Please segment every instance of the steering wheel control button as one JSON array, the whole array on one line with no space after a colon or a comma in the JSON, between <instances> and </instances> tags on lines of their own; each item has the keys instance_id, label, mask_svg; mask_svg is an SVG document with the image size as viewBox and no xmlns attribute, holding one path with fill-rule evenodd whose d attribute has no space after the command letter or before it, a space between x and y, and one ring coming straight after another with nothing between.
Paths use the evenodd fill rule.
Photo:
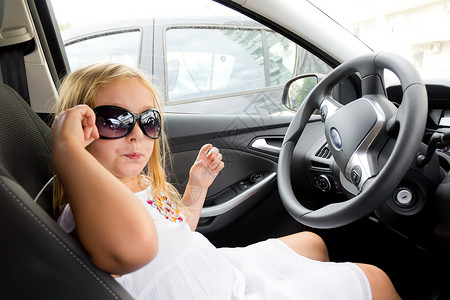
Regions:
<instances>
[{"instance_id":1,"label":"steering wheel control button","mask_svg":"<svg viewBox=\"0 0 450 300\"><path fill-rule=\"evenodd\" d=\"M403 208L412 206L413 202L414 202L414 198L413 194L411 190L407 188L400 188L396 190L394 194L394 201L398 206Z\"/></svg>"},{"instance_id":2,"label":"steering wheel control button","mask_svg":"<svg viewBox=\"0 0 450 300\"><path fill-rule=\"evenodd\" d=\"M333 144L336 149L341 149L342 147L342 140L340 135L337 129L336 128L332 128L330 132L330 134L331 140Z\"/></svg>"},{"instance_id":3,"label":"steering wheel control button","mask_svg":"<svg viewBox=\"0 0 450 300\"><path fill-rule=\"evenodd\" d=\"M332 185L328 176L322 174L318 176L315 179L316 186L322 191L325 192L330 192L332 188Z\"/></svg>"},{"instance_id":4,"label":"steering wheel control button","mask_svg":"<svg viewBox=\"0 0 450 300\"><path fill-rule=\"evenodd\" d=\"M320 110L320 113L322 122L325 122L326 117L328 113L328 107L326 106L322 106Z\"/></svg>"},{"instance_id":5,"label":"steering wheel control button","mask_svg":"<svg viewBox=\"0 0 450 300\"><path fill-rule=\"evenodd\" d=\"M362 173L362 171L360 167L358 166L354 166L351 170L351 179L352 183L357 187L361 179Z\"/></svg>"}]
</instances>

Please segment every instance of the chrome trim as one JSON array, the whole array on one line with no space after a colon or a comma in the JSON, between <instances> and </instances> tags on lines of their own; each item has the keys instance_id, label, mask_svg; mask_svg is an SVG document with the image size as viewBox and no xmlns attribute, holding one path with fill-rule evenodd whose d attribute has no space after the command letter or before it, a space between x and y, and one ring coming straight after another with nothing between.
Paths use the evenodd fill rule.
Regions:
<instances>
[{"instance_id":1,"label":"chrome trim","mask_svg":"<svg viewBox=\"0 0 450 300\"><path fill-rule=\"evenodd\" d=\"M274 146L268 144L265 138L257 138L259 139L255 139L251 144L250 147L253 148L260 150L266 151L272 153L279 154L282 148Z\"/></svg>"},{"instance_id":2,"label":"chrome trim","mask_svg":"<svg viewBox=\"0 0 450 300\"><path fill-rule=\"evenodd\" d=\"M224 203L217 205L206 207L203 208L201 212L200 217L213 217L221 215L227 212L236 207L242 203L247 200L257 192L274 180L276 177L276 172L273 172L265 176L263 180L255 184L235 197Z\"/></svg>"},{"instance_id":3,"label":"chrome trim","mask_svg":"<svg viewBox=\"0 0 450 300\"><path fill-rule=\"evenodd\" d=\"M378 173L378 170L371 169L368 155L368 151L370 147L375 140L382 128L386 120L386 116L379 104L374 100L370 98L361 98L367 101L372 106L375 111L377 116L377 120L374 126L355 151L350 158L345 169L345 177L351 182L351 171L353 167L358 166L361 168L361 178L357 187L359 191L367 180Z\"/></svg>"},{"instance_id":4,"label":"chrome trim","mask_svg":"<svg viewBox=\"0 0 450 300\"><path fill-rule=\"evenodd\" d=\"M338 110L342 107L342 104L328 98L324 98L320 105L320 111L322 111L324 107L327 107L327 113L326 118L330 117L331 116ZM325 121L323 120L322 120L323 122Z\"/></svg>"}]
</instances>

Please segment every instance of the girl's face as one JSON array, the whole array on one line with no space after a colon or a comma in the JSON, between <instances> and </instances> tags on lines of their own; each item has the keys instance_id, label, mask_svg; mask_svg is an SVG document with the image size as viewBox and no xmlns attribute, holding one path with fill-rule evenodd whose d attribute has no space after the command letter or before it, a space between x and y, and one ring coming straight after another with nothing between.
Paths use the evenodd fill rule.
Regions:
<instances>
[{"instance_id":1,"label":"girl's face","mask_svg":"<svg viewBox=\"0 0 450 300\"><path fill-rule=\"evenodd\" d=\"M133 131L128 135L122 138L111 140L100 139L93 142L86 148L102 165L123 182L131 189L137 191L138 187L137 176L144 168L147 164L153 152L154 146L154 140L145 136L137 123L135 125ZM113 105L121 107L138 114L151 108L155 108L153 95L149 89L142 84L136 79L129 79L127 80L122 80L116 83L103 86L98 90L95 102L96 106L107 105Z\"/></svg>"}]
</instances>

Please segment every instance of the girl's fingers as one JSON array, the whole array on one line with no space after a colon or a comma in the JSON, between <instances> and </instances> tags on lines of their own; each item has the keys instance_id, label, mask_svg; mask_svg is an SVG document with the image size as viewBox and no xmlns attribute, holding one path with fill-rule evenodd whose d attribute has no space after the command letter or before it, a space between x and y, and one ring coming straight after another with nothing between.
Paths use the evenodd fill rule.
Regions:
<instances>
[{"instance_id":1,"label":"girl's fingers","mask_svg":"<svg viewBox=\"0 0 450 300\"><path fill-rule=\"evenodd\" d=\"M201 159L205 157L209 154L210 150L214 147L210 144L206 144L204 145L203 145L199 152L198 157L197 159Z\"/></svg>"},{"instance_id":2,"label":"girl's fingers","mask_svg":"<svg viewBox=\"0 0 450 300\"><path fill-rule=\"evenodd\" d=\"M211 147L208 152L206 156L209 158L214 158L220 153L218 148L214 147L211 144Z\"/></svg>"},{"instance_id":3,"label":"girl's fingers","mask_svg":"<svg viewBox=\"0 0 450 300\"><path fill-rule=\"evenodd\" d=\"M219 173L224 167L224 162L221 161L216 167L212 168L211 167L211 171L215 173Z\"/></svg>"},{"instance_id":4,"label":"girl's fingers","mask_svg":"<svg viewBox=\"0 0 450 300\"><path fill-rule=\"evenodd\" d=\"M94 141L99 138L99 136L97 128L93 127L85 127L84 129L83 127L84 133L85 147L87 146Z\"/></svg>"},{"instance_id":5,"label":"girl's fingers","mask_svg":"<svg viewBox=\"0 0 450 300\"><path fill-rule=\"evenodd\" d=\"M95 114L89 106L85 105L78 105L63 112L58 115L55 120L53 132L62 139L71 139L75 138L81 142L84 147L99 137L98 131L95 125Z\"/></svg>"},{"instance_id":6,"label":"girl's fingers","mask_svg":"<svg viewBox=\"0 0 450 300\"><path fill-rule=\"evenodd\" d=\"M220 165L218 164L222 163L222 155L221 153L217 153L216 155L215 153L215 157L214 155L211 163L210 166L211 169L215 169Z\"/></svg>"},{"instance_id":7,"label":"girl's fingers","mask_svg":"<svg viewBox=\"0 0 450 300\"><path fill-rule=\"evenodd\" d=\"M193 165L201 165L216 174L221 171L224 167L224 163L222 161L223 156L222 155L217 147L215 147L211 144L205 144L200 150L196 161Z\"/></svg>"},{"instance_id":8,"label":"girl's fingers","mask_svg":"<svg viewBox=\"0 0 450 300\"><path fill-rule=\"evenodd\" d=\"M84 133L85 141L90 143L92 141L99 138L99 135L98 130L95 124L95 115L92 110L88 109L86 112L83 116L82 124Z\"/></svg>"}]
</instances>

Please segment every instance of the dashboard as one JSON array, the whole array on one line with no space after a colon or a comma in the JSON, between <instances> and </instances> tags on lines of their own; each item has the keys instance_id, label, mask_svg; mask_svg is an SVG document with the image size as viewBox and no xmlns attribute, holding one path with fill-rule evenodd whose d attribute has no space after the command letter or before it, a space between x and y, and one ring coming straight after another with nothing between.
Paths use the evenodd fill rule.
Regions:
<instances>
[{"instance_id":1,"label":"dashboard","mask_svg":"<svg viewBox=\"0 0 450 300\"><path fill-rule=\"evenodd\" d=\"M450 80L436 79L430 79L428 80L423 80L426 86L429 106L427 125L423 141L426 145L431 135L438 129L443 128L450 128ZM402 97L402 91L400 85L392 85L387 88L387 95L390 100L395 103L400 104ZM450 155L450 146L438 148L439 151Z\"/></svg>"}]
</instances>

